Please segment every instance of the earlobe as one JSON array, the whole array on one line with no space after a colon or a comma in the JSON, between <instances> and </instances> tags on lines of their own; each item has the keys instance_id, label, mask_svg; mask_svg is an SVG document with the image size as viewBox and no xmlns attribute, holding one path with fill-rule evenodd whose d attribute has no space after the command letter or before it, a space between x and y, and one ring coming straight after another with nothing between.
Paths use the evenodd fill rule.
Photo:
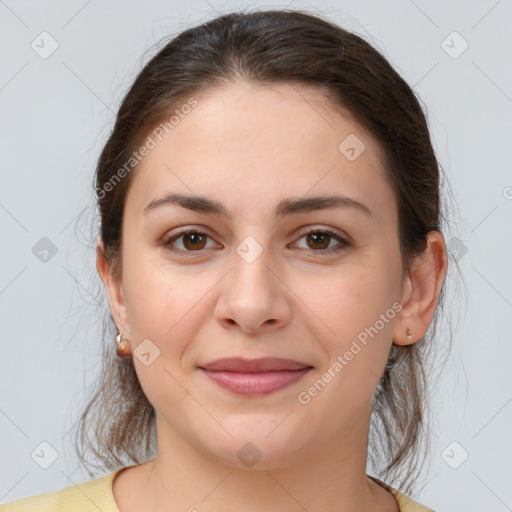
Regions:
<instances>
[{"instance_id":1,"label":"earlobe","mask_svg":"<svg viewBox=\"0 0 512 512\"><path fill-rule=\"evenodd\" d=\"M127 311L122 284L122 279L113 275L111 264L108 260L105 253L103 241L100 236L98 239L96 253L96 267L99 275L105 287L107 294L113 318L118 330L129 335L129 327L127 315Z\"/></svg>"},{"instance_id":2,"label":"earlobe","mask_svg":"<svg viewBox=\"0 0 512 512\"><path fill-rule=\"evenodd\" d=\"M401 302L402 308L397 318L393 335L393 342L397 345L405 346L418 342L424 337L432 321L446 275L448 259L443 234L438 231L430 231L427 236L427 247L421 255L417 256L407 277Z\"/></svg>"}]
</instances>

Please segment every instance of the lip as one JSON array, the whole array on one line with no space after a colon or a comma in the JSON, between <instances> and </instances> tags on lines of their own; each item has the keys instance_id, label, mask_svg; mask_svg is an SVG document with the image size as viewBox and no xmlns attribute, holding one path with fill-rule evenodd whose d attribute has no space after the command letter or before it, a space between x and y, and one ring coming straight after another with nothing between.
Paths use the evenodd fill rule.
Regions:
<instances>
[{"instance_id":1,"label":"lip","mask_svg":"<svg viewBox=\"0 0 512 512\"><path fill-rule=\"evenodd\" d=\"M219 386L240 395L262 395L271 393L289 386L297 381L314 367L291 359L275 358L265 358L249 360L241 358L225 358L211 362L199 367L200 370Z\"/></svg>"},{"instance_id":2,"label":"lip","mask_svg":"<svg viewBox=\"0 0 512 512\"><path fill-rule=\"evenodd\" d=\"M200 366L200 368L212 371L226 371L246 373L265 372L281 370L300 370L310 366L295 360L273 357L254 359L246 359L245 358L224 358L213 361Z\"/></svg>"}]
</instances>

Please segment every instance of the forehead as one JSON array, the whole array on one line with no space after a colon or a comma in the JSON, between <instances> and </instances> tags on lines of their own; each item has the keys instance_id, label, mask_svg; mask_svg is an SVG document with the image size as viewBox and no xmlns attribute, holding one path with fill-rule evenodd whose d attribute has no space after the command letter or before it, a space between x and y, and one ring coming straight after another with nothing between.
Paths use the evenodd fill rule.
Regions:
<instances>
[{"instance_id":1,"label":"forehead","mask_svg":"<svg viewBox=\"0 0 512 512\"><path fill-rule=\"evenodd\" d=\"M255 212L264 204L277 204L283 197L341 193L371 206L373 212L385 214L394 198L387 181L383 165L382 150L373 137L339 107L326 98L318 89L305 85L278 84L263 86L243 82L214 88L193 96L197 103L160 141L153 136L156 144L137 167L127 198L127 207L135 214L140 215L149 201L169 191L194 193L211 197L226 204L228 211L250 206Z\"/></svg>"}]
</instances>

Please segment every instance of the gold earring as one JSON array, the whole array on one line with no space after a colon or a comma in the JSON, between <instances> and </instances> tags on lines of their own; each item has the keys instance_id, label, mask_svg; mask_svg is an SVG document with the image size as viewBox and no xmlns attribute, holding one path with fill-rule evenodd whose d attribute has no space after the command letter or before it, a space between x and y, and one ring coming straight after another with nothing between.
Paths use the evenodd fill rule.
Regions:
<instances>
[{"instance_id":1,"label":"gold earring","mask_svg":"<svg viewBox=\"0 0 512 512\"><path fill-rule=\"evenodd\" d=\"M122 358L126 358L131 357L131 349L129 344L129 340L122 338L122 334L118 333L116 337L116 347L117 355Z\"/></svg>"},{"instance_id":2,"label":"gold earring","mask_svg":"<svg viewBox=\"0 0 512 512\"><path fill-rule=\"evenodd\" d=\"M406 332L407 338L409 340L413 339L412 338L412 333L411 329L408 328Z\"/></svg>"}]
</instances>

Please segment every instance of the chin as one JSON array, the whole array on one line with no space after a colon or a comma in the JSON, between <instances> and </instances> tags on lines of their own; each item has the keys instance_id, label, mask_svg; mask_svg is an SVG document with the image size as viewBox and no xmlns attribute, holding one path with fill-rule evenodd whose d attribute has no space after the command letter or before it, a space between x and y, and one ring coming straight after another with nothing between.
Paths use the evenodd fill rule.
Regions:
<instances>
[{"instance_id":1,"label":"chin","mask_svg":"<svg viewBox=\"0 0 512 512\"><path fill-rule=\"evenodd\" d=\"M203 446L215 459L230 467L237 469L269 470L281 468L293 464L301 445L298 441L297 436L293 436L291 432L282 424L276 428L275 424L270 425L263 423L257 430L253 424L252 428L238 429L234 427L227 429L234 437L224 436L222 440L216 439L212 446ZM277 432L282 428L282 432Z\"/></svg>"}]
</instances>

